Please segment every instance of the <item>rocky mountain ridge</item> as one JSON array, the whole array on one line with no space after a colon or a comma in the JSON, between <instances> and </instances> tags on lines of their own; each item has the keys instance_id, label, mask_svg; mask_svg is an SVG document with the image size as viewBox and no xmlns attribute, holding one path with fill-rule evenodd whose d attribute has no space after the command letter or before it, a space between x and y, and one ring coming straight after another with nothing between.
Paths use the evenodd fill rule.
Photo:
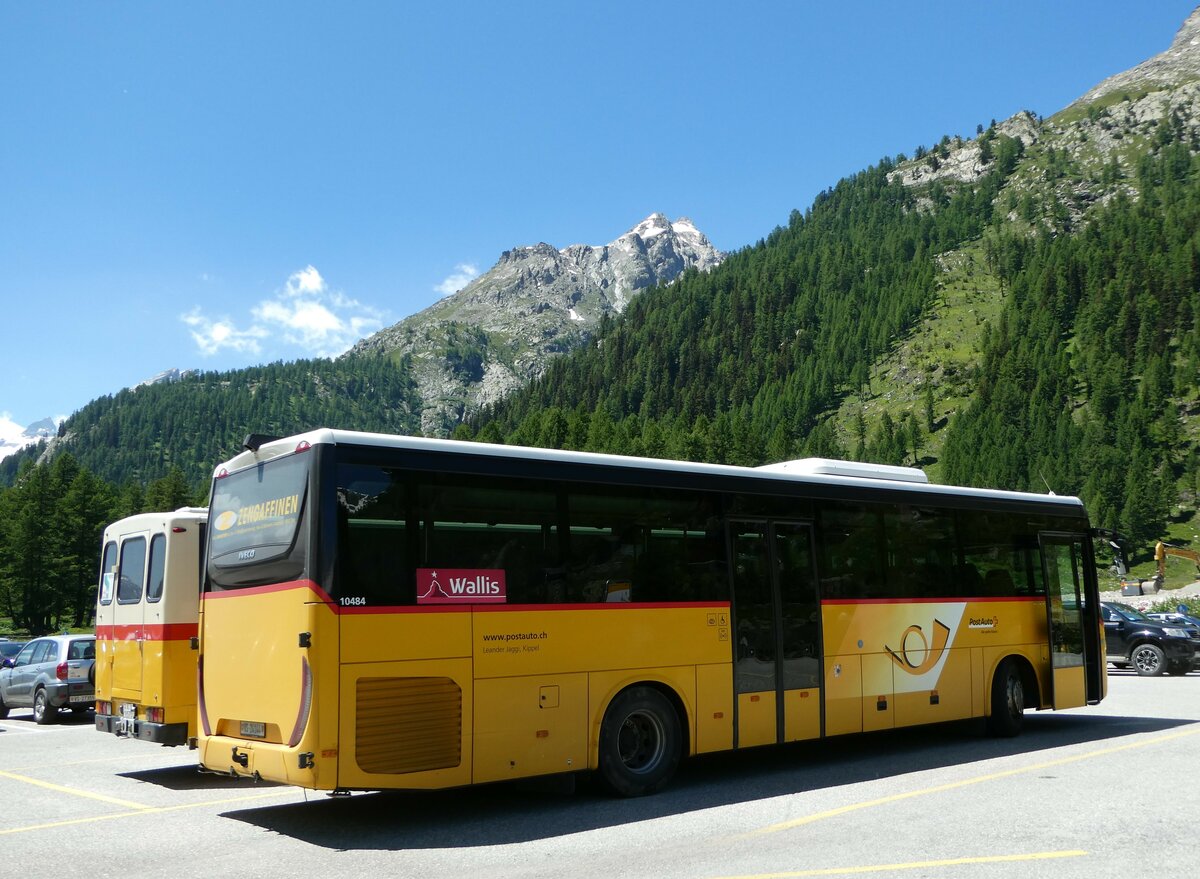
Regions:
<instances>
[{"instance_id":1,"label":"rocky mountain ridge","mask_svg":"<svg viewBox=\"0 0 1200 879\"><path fill-rule=\"evenodd\" d=\"M542 375L551 359L585 344L606 316L620 314L640 291L672 281L689 268L707 272L724 258L689 218L670 219L656 212L613 241L599 246L576 244L560 249L545 242L504 251L495 266L457 293L357 343L349 353L379 355L408 360L425 406L421 415L422 432L431 435L447 435L471 414Z\"/></svg>"},{"instance_id":2,"label":"rocky mountain ridge","mask_svg":"<svg viewBox=\"0 0 1200 879\"><path fill-rule=\"evenodd\" d=\"M1179 29L1171 45L1167 50L1128 70L1109 77L1080 97L1070 107L1093 104L1106 97L1123 93L1133 94L1168 90L1200 79L1200 7L1192 12Z\"/></svg>"},{"instance_id":3,"label":"rocky mountain ridge","mask_svg":"<svg viewBox=\"0 0 1200 879\"><path fill-rule=\"evenodd\" d=\"M1008 155L1014 170L997 201L1008 220L1063 233L1078 228L1093 207L1102 206L1119 193L1136 198L1137 163L1154 137L1161 137L1160 125L1170 126L1200 145L1200 12L1199 8L1186 19L1167 50L1126 71L1108 78L1046 120L1027 110L992 125L972 139L946 137L932 148L918 147L914 158L901 162L888 176L919 191L919 204L927 208L939 196L938 189L973 183L994 169L1003 141L1009 140Z\"/></svg>"}]
</instances>

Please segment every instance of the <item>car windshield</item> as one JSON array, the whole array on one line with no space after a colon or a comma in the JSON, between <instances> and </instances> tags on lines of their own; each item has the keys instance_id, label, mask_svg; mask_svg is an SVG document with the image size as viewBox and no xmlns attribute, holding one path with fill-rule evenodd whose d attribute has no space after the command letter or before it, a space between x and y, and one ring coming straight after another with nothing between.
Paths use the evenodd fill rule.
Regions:
<instances>
[{"instance_id":1,"label":"car windshield","mask_svg":"<svg viewBox=\"0 0 1200 879\"><path fill-rule=\"evenodd\" d=\"M1112 606L1113 610L1126 619L1132 621L1139 621L1158 622L1144 613L1131 607L1123 607Z\"/></svg>"}]
</instances>

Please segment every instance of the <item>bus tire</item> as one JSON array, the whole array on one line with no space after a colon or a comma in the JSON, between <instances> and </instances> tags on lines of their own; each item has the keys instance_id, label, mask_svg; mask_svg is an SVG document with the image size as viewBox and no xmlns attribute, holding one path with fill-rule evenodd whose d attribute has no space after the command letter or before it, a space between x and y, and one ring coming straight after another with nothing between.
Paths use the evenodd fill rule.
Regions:
<instances>
[{"instance_id":1,"label":"bus tire","mask_svg":"<svg viewBox=\"0 0 1200 879\"><path fill-rule=\"evenodd\" d=\"M1020 670L1015 660L1010 657L1002 661L996 670L991 691L991 712L987 721L988 734L998 737L1014 737L1021 731L1025 702L1024 684Z\"/></svg>"},{"instance_id":2,"label":"bus tire","mask_svg":"<svg viewBox=\"0 0 1200 879\"><path fill-rule=\"evenodd\" d=\"M39 688L35 694L33 705L33 713L36 724L45 725L51 723L57 715L57 708L49 704L49 698L45 688Z\"/></svg>"},{"instance_id":3,"label":"bus tire","mask_svg":"<svg viewBox=\"0 0 1200 879\"><path fill-rule=\"evenodd\" d=\"M599 743L599 772L604 784L619 796L636 797L653 793L662 788L673 775L681 758L682 744L680 720L670 701L660 691L648 686L633 686L619 693L608 707L601 725Z\"/></svg>"}]
</instances>

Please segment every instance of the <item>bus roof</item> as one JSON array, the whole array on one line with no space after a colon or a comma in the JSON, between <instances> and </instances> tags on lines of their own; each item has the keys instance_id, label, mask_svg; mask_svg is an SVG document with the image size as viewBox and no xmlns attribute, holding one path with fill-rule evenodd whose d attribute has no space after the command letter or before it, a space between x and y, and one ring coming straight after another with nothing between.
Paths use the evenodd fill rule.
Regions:
<instances>
[{"instance_id":1,"label":"bus roof","mask_svg":"<svg viewBox=\"0 0 1200 879\"><path fill-rule=\"evenodd\" d=\"M291 454L304 446L324 444L360 446L473 457L551 462L613 468L644 472L649 471L812 486L835 486L865 490L876 489L915 494L1043 504L1050 506L1077 508L1077 514L1083 513L1083 504L1077 497L935 484L929 482L922 471L912 468L813 458L752 467L461 441L322 428L288 437L263 442L255 451L245 451L214 468L214 476L235 471L256 463Z\"/></svg>"},{"instance_id":2,"label":"bus roof","mask_svg":"<svg viewBox=\"0 0 1200 879\"><path fill-rule=\"evenodd\" d=\"M194 522L206 522L209 509L202 507L182 507L174 511L150 512L135 514L108 524L105 529L106 534L110 532L121 534L145 530L167 523Z\"/></svg>"}]
</instances>

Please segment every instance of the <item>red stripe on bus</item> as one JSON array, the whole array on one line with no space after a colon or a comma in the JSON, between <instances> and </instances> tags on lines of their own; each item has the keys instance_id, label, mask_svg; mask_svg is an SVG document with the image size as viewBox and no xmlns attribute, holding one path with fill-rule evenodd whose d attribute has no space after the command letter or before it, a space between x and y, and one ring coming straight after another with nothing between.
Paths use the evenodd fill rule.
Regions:
<instances>
[{"instance_id":1,"label":"red stripe on bus","mask_svg":"<svg viewBox=\"0 0 1200 879\"><path fill-rule=\"evenodd\" d=\"M1010 602L1030 602L1045 603L1045 596L974 596L970 597L932 597L910 598L868 599L821 599L821 605L896 605L936 603L940 604L951 603Z\"/></svg>"},{"instance_id":2,"label":"red stripe on bus","mask_svg":"<svg viewBox=\"0 0 1200 879\"><path fill-rule=\"evenodd\" d=\"M598 603L503 605L488 604L475 606L474 611L484 613L493 612L546 611L647 609L709 608L715 610L729 610L730 602L602 602Z\"/></svg>"},{"instance_id":3,"label":"red stripe on bus","mask_svg":"<svg viewBox=\"0 0 1200 879\"><path fill-rule=\"evenodd\" d=\"M320 587L313 581L302 580L238 589L232 589L216 592L206 592L201 595L201 600L212 600L233 598L250 595L260 595L287 591L295 589L307 589L314 593L322 603L330 604L334 603L332 598Z\"/></svg>"},{"instance_id":4,"label":"red stripe on bus","mask_svg":"<svg viewBox=\"0 0 1200 879\"><path fill-rule=\"evenodd\" d=\"M350 606L337 608L338 614L353 615L392 614L414 614L455 612L496 613L589 610L655 609L704 608L715 610L729 610L730 603L696 602L641 602L530 604L499 605L495 604L470 604L465 603L461 605L448 605Z\"/></svg>"},{"instance_id":5,"label":"red stripe on bus","mask_svg":"<svg viewBox=\"0 0 1200 879\"><path fill-rule=\"evenodd\" d=\"M96 636L98 640L122 641L142 639L152 641L177 641L189 639L198 634L198 624L194 622L188 623L153 624L145 625L101 625L96 627Z\"/></svg>"}]
</instances>

